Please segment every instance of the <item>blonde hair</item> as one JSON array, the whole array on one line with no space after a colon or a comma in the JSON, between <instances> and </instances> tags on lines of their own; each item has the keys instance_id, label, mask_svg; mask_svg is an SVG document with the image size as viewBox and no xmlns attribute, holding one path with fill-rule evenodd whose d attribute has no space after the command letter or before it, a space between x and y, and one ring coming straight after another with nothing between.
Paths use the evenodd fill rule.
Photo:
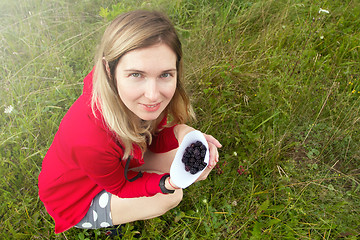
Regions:
<instances>
[{"instance_id":1,"label":"blonde hair","mask_svg":"<svg viewBox=\"0 0 360 240\"><path fill-rule=\"evenodd\" d=\"M153 134L156 134L156 128L165 115L169 115L171 122L166 127L176 124L182 124L195 117L190 102L189 98L185 91L183 83L182 54L182 50L181 43L178 37L175 29L171 22L166 16L159 12L154 11L136 10L119 15L107 28L103 36L97 53L95 57L95 71L93 77L93 87L91 107L95 116L96 108L100 111L107 126L114 134L125 149L123 159L125 159L130 156L133 149L133 144L137 144L141 149L143 153L146 151L147 145L151 143ZM164 111L157 120L149 121L142 121L131 112L123 103L118 93L115 75L115 70L119 60L124 54L136 49L149 47L161 43L166 44L173 50L177 57L177 84L174 96ZM108 74L104 61L108 64L110 74Z\"/></svg>"}]
</instances>

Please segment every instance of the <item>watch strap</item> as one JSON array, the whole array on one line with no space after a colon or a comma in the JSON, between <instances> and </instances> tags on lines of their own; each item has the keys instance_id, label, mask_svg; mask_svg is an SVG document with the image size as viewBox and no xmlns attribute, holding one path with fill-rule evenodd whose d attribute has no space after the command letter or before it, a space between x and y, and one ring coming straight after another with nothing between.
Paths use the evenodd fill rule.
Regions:
<instances>
[{"instance_id":1,"label":"watch strap","mask_svg":"<svg viewBox=\"0 0 360 240\"><path fill-rule=\"evenodd\" d=\"M165 182L166 178L171 177L169 176L171 175L167 174L165 175L160 179L159 186L162 192L162 193L166 194L173 193L176 191L174 190L170 190L165 187Z\"/></svg>"}]
</instances>

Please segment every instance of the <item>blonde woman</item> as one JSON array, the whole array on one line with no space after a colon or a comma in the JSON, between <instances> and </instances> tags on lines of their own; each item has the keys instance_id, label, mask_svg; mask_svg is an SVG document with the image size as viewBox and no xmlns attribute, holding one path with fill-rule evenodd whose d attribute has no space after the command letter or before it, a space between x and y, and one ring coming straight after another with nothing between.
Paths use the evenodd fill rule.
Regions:
<instances>
[{"instance_id":1,"label":"blonde woman","mask_svg":"<svg viewBox=\"0 0 360 240\"><path fill-rule=\"evenodd\" d=\"M176 151L184 136L193 129L185 124L194 115L182 82L182 48L174 27L167 17L158 12L138 10L122 14L109 25L104 34L96 56L94 69L85 77L83 92L64 117L43 162L39 180L39 195L49 213L55 221L55 232L60 233L73 227L94 229L157 217L178 205L182 199L184 192L171 181L169 170ZM214 137L204 134L209 145L210 155L209 165L196 181L204 180L218 161L218 149L221 145Z\"/></svg>"}]
</instances>

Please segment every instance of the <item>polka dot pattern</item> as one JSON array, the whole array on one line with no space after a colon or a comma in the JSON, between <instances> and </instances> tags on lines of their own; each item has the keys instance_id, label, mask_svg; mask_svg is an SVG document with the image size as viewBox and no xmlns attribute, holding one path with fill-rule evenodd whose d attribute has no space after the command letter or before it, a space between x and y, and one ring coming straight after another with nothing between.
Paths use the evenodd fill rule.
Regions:
<instances>
[{"instance_id":1,"label":"polka dot pattern","mask_svg":"<svg viewBox=\"0 0 360 240\"><path fill-rule=\"evenodd\" d=\"M98 218L98 215L96 211L94 209L93 212L93 218L95 223Z\"/></svg>"},{"instance_id":2,"label":"polka dot pattern","mask_svg":"<svg viewBox=\"0 0 360 240\"><path fill-rule=\"evenodd\" d=\"M107 193L103 193L100 197L99 202L99 204L101 208L105 208L107 205L109 201L109 195Z\"/></svg>"},{"instance_id":3,"label":"polka dot pattern","mask_svg":"<svg viewBox=\"0 0 360 240\"><path fill-rule=\"evenodd\" d=\"M82 224L82 227L85 228L91 228L92 226L92 224L88 222L86 222Z\"/></svg>"},{"instance_id":4,"label":"polka dot pattern","mask_svg":"<svg viewBox=\"0 0 360 240\"><path fill-rule=\"evenodd\" d=\"M112 217L110 209L110 202L111 194L104 190L97 195L96 195L91 203L91 204L88 211L85 216L79 223L74 226L78 228L88 229L92 229L103 228L108 227L113 225L112 222Z\"/></svg>"},{"instance_id":5,"label":"polka dot pattern","mask_svg":"<svg viewBox=\"0 0 360 240\"><path fill-rule=\"evenodd\" d=\"M106 222L103 222L99 225L102 227L109 227L110 225L110 224Z\"/></svg>"}]
</instances>

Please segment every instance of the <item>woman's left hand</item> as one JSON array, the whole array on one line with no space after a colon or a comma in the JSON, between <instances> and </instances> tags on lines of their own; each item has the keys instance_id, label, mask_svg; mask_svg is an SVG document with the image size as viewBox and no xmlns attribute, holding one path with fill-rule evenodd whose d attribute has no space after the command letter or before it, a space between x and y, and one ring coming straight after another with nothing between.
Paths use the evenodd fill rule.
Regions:
<instances>
[{"instance_id":1,"label":"woman's left hand","mask_svg":"<svg viewBox=\"0 0 360 240\"><path fill-rule=\"evenodd\" d=\"M208 144L209 148L209 162L207 167L206 168L196 181L198 181L205 180L211 171L215 166L219 160L219 157L218 148L221 148L222 146L218 140L212 136L204 133L203 134ZM174 127L174 133L176 137L179 142L180 145L185 135L190 132L195 130L195 129L185 124L180 124Z\"/></svg>"},{"instance_id":2,"label":"woman's left hand","mask_svg":"<svg viewBox=\"0 0 360 240\"><path fill-rule=\"evenodd\" d=\"M205 180L211 171L215 166L219 160L219 157L218 148L221 148L222 146L219 141L212 136L203 133L206 140L207 140L209 148L209 162L207 167L206 168L196 181L198 181Z\"/></svg>"}]
</instances>

